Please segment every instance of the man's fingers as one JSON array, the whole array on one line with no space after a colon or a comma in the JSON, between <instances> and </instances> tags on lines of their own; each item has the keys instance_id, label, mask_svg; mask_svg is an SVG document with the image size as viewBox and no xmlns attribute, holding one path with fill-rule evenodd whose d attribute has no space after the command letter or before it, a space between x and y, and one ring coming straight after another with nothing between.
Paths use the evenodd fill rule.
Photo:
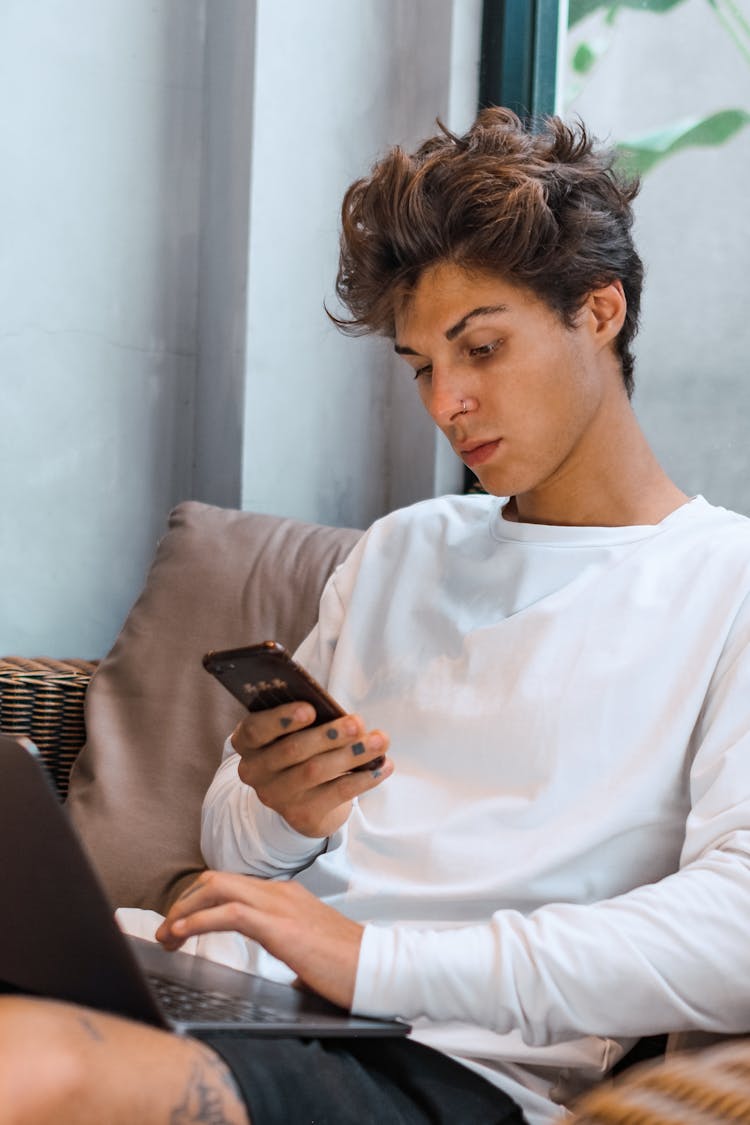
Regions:
<instances>
[{"instance_id":1,"label":"man's fingers","mask_svg":"<svg viewBox=\"0 0 750 1125\"><path fill-rule=\"evenodd\" d=\"M243 932L246 936L251 937L253 933L251 922L253 918L259 912L246 904L232 900L192 913L188 917L177 920L172 928L178 936L192 936L210 932L229 931Z\"/></svg>"},{"instance_id":2,"label":"man's fingers","mask_svg":"<svg viewBox=\"0 0 750 1125\"><path fill-rule=\"evenodd\" d=\"M329 753L347 745L363 734L363 722L357 715L348 715L338 719L295 734L276 746L268 747L267 757L273 758L274 769L280 771L289 770L299 765L328 757Z\"/></svg>"},{"instance_id":3,"label":"man's fingers","mask_svg":"<svg viewBox=\"0 0 750 1125\"><path fill-rule=\"evenodd\" d=\"M206 915L230 901L235 901L240 897L245 898L251 890L251 884L255 881L253 877L213 872L206 872L177 899L156 932L156 938L169 949L177 949L193 931L182 924L199 915Z\"/></svg>"},{"instance_id":4,"label":"man's fingers","mask_svg":"<svg viewBox=\"0 0 750 1125\"><path fill-rule=\"evenodd\" d=\"M238 932L249 938L260 938L263 928L264 913L244 903L229 901L192 913L186 917L177 919L171 924L168 938L162 943L171 950L173 941L184 942L187 938L213 932Z\"/></svg>"},{"instance_id":5,"label":"man's fingers","mask_svg":"<svg viewBox=\"0 0 750 1125\"><path fill-rule=\"evenodd\" d=\"M287 769L314 756L350 743L364 732L364 725L358 716L350 714L311 729L310 725L315 719L315 711L309 703L295 703L248 715L237 727L231 737L233 748L249 761L256 761L259 754L273 758L273 772Z\"/></svg>"},{"instance_id":6,"label":"man's fingers","mask_svg":"<svg viewBox=\"0 0 750 1125\"><path fill-rule=\"evenodd\" d=\"M381 756L387 747L387 737L380 731L373 731L359 736L355 742L344 742L340 736L333 738L336 728L330 728L330 750L321 747L308 756L301 758L296 765L291 757L289 762L290 778L298 792L306 792L345 774L359 766L368 765Z\"/></svg>"},{"instance_id":7,"label":"man's fingers","mask_svg":"<svg viewBox=\"0 0 750 1125\"><path fill-rule=\"evenodd\" d=\"M236 728L231 737L233 748L241 755L259 751L283 737L309 726L315 719L315 710L310 704L299 702L248 714Z\"/></svg>"},{"instance_id":8,"label":"man's fingers","mask_svg":"<svg viewBox=\"0 0 750 1125\"><path fill-rule=\"evenodd\" d=\"M346 805L352 800L377 787L393 773L394 765L387 757L379 768L340 774L310 790L306 793L303 801L296 805L293 811L293 818L298 831L308 835L316 835L320 833L316 827L334 810ZM292 816L292 810L288 810L288 816Z\"/></svg>"},{"instance_id":9,"label":"man's fingers","mask_svg":"<svg viewBox=\"0 0 750 1125\"><path fill-rule=\"evenodd\" d=\"M391 759L385 758L382 763L377 762L377 768L346 773L335 778L320 788L328 794L335 793L336 803L345 803L380 785L384 780L392 774L394 767Z\"/></svg>"},{"instance_id":10,"label":"man's fingers","mask_svg":"<svg viewBox=\"0 0 750 1125\"><path fill-rule=\"evenodd\" d=\"M187 916L198 911L208 909L231 900L235 900L261 906L274 898L278 899L290 893L283 884L280 892L277 884L254 876L230 872L206 871L174 902L167 916L167 922Z\"/></svg>"},{"instance_id":11,"label":"man's fingers","mask_svg":"<svg viewBox=\"0 0 750 1125\"><path fill-rule=\"evenodd\" d=\"M307 893L296 885L281 885L251 876L212 871L204 874L175 902L156 933L157 939L169 949L176 949L190 936L220 930L239 931L254 937L264 917L275 916L277 920L296 915L296 900Z\"/></svg>"},{"instance_id":12,"label":"man's fingers","mask_svg":"<svg viewBox=\"0 0 750 1125\"><path fill-rule=\"evenodd\" d=\"M358 716L348 715L335 721L307 729L298 729L253 751L247 750L238 766L239 775L242 781L256 789L261 797L278 783L284 784L284 791L292 795L315 786L362 763L366 764L379 752L371 742L374 737L376 745L384 737L378 731L364 736L364 724Z\"/></svg>"}]
</instances>

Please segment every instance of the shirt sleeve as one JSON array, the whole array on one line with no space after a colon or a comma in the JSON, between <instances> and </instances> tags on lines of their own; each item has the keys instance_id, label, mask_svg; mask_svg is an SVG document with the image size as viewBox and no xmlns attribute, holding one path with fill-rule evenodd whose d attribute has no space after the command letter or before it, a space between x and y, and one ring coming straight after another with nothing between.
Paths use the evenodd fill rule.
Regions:
<instances>
[{"instance_id":1,"label":"shirt sleeve","mask_svg":"<svg viewBox=\"0 0 750 1125\"><path fill-rule=\"evenodd\" d=\"M552 903L526 915L511 909L498 910L487 923L441 931L367 925L361 950L353 1008L358 1014L467 1021L504 1033L517 1028L528 1045L540 1046L585 1034L621 1037L694 1029L723 1033L747 1032L750 1022L750 695L750 613L735 624L714 675L693 740L696 751L688 762L690 805L679 870L655 883L642 886L614 898L587 905Z\"/></svg>"},{"instance_id":2,"label":"shirt sleeve","mask_svg":"<svg viewBox=\"0 0 750 1125\"><path fill-rule=\"evenodd\" d=\"M307 866L326 848L327 838L312 838L299 833L289 825L283 817L263 804L254 790L239 779L238 773L239 757L228 738L225 744L222 761L205 796L202 809L201 848L206 864L215 869L267 877L290 876ZM327 682L336 642L344 612L343 604L336 585L334 572L323 591L318 623L294 655L324 686Z\"/></svg>"}]
</instances>

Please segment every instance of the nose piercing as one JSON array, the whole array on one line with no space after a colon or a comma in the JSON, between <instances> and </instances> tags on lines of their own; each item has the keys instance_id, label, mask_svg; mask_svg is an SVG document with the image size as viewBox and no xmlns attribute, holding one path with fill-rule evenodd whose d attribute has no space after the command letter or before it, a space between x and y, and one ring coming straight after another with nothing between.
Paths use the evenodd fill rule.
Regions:
<instances>
[{"instance_id":1,"label":"nose piercing","mask_svg":"<svg viewBox=\"0 0 750 1125\"><path fill-rule=\"evenodd\" d=\"M466 404L465 400L460 400L461 402L461 414L465 414L467 411Z\"/></svg>"}]
</instances>

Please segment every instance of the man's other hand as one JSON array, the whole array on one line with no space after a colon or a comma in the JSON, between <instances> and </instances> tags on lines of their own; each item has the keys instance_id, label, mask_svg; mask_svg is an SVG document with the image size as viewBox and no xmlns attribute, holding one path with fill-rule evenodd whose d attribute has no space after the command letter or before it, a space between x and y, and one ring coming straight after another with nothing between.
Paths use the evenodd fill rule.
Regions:
<instances>
[{"instance_id":1,"label":"man's other hand","mask_svg":"<svg viewBox=\"0 0 750 1125\"><path fill-rule=\"evenodd\" d=\"M353 999L363 927L321 902L303 887L293 882L276 882L243 875L208 871L199 877L174 904L156 933L157 940L168 950L177 950L188 937L216 931L236 931L258 942L274 956L286 963L297 975L301 983L335 1004L350 1010Z\"/></svg>"}]
</instances>

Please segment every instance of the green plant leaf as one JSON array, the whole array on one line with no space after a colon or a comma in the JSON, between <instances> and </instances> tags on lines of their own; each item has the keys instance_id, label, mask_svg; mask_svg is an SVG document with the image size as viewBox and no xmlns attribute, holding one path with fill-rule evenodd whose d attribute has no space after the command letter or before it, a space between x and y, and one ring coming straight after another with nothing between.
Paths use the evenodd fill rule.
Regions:
<instances>
[{"instance_id":1,"label":"green plant leaf","mask_svg":"<svg viewBox=\"0 0 750 1125\"><path fill-rule=\"evenodd\" d=\"M659 14L668 11L685 0L618 0L617 4L609 0L570 0L569 9L568 28L572 27L598 9L614 9L625 7L640 11L650 12Z\"/></svg>"},{"instance_id":2,"label":"green plant leaf","mask_svg":"<svg viewBox=\"0 0 750 1125\"><path fill-rule=\"evenodd\" d=\"M588 43L582 42L577 48L572 58L571 63L573 69L577 74L585 75L590 71L597 61L598 55L594 48Z\"/></svg>"},{"instance_id":3,"label":"green plant leaf","mask_svg":"<svg viewBox=\"0 0 750 1125\"><path fill-rule=\"evenodd\" d=\"M750 20L745 16L736 0L722 0L721 4L716 0L706 0L724 30L729 36L746 61L750 63Z\"/></svg>"},{"instance_id":4,"label":"green plant leaf","mask_svg":"<svg viewBox=\"0 0 750 1125\"><path fill-rule=\"evenodd\" d=\"M658 14L665 12L685 1L683 0L617 0L621 6L642 11L652 12Z\"/></svg>"},{"instance_id":5,"label":"green plant leaf","mask_svg":"<svg viewBox=\"0 0 750 1125\"><path fill-rule=\"evenodd\" d=\"M750 122L750 113L741 109L726 109L703 118L684 120L648 134L619 143L615 146L621 162L628 172L644 175L663 160L684 148L695 146L717 146L726 142Z\"/></svg>"}]
</instances>

